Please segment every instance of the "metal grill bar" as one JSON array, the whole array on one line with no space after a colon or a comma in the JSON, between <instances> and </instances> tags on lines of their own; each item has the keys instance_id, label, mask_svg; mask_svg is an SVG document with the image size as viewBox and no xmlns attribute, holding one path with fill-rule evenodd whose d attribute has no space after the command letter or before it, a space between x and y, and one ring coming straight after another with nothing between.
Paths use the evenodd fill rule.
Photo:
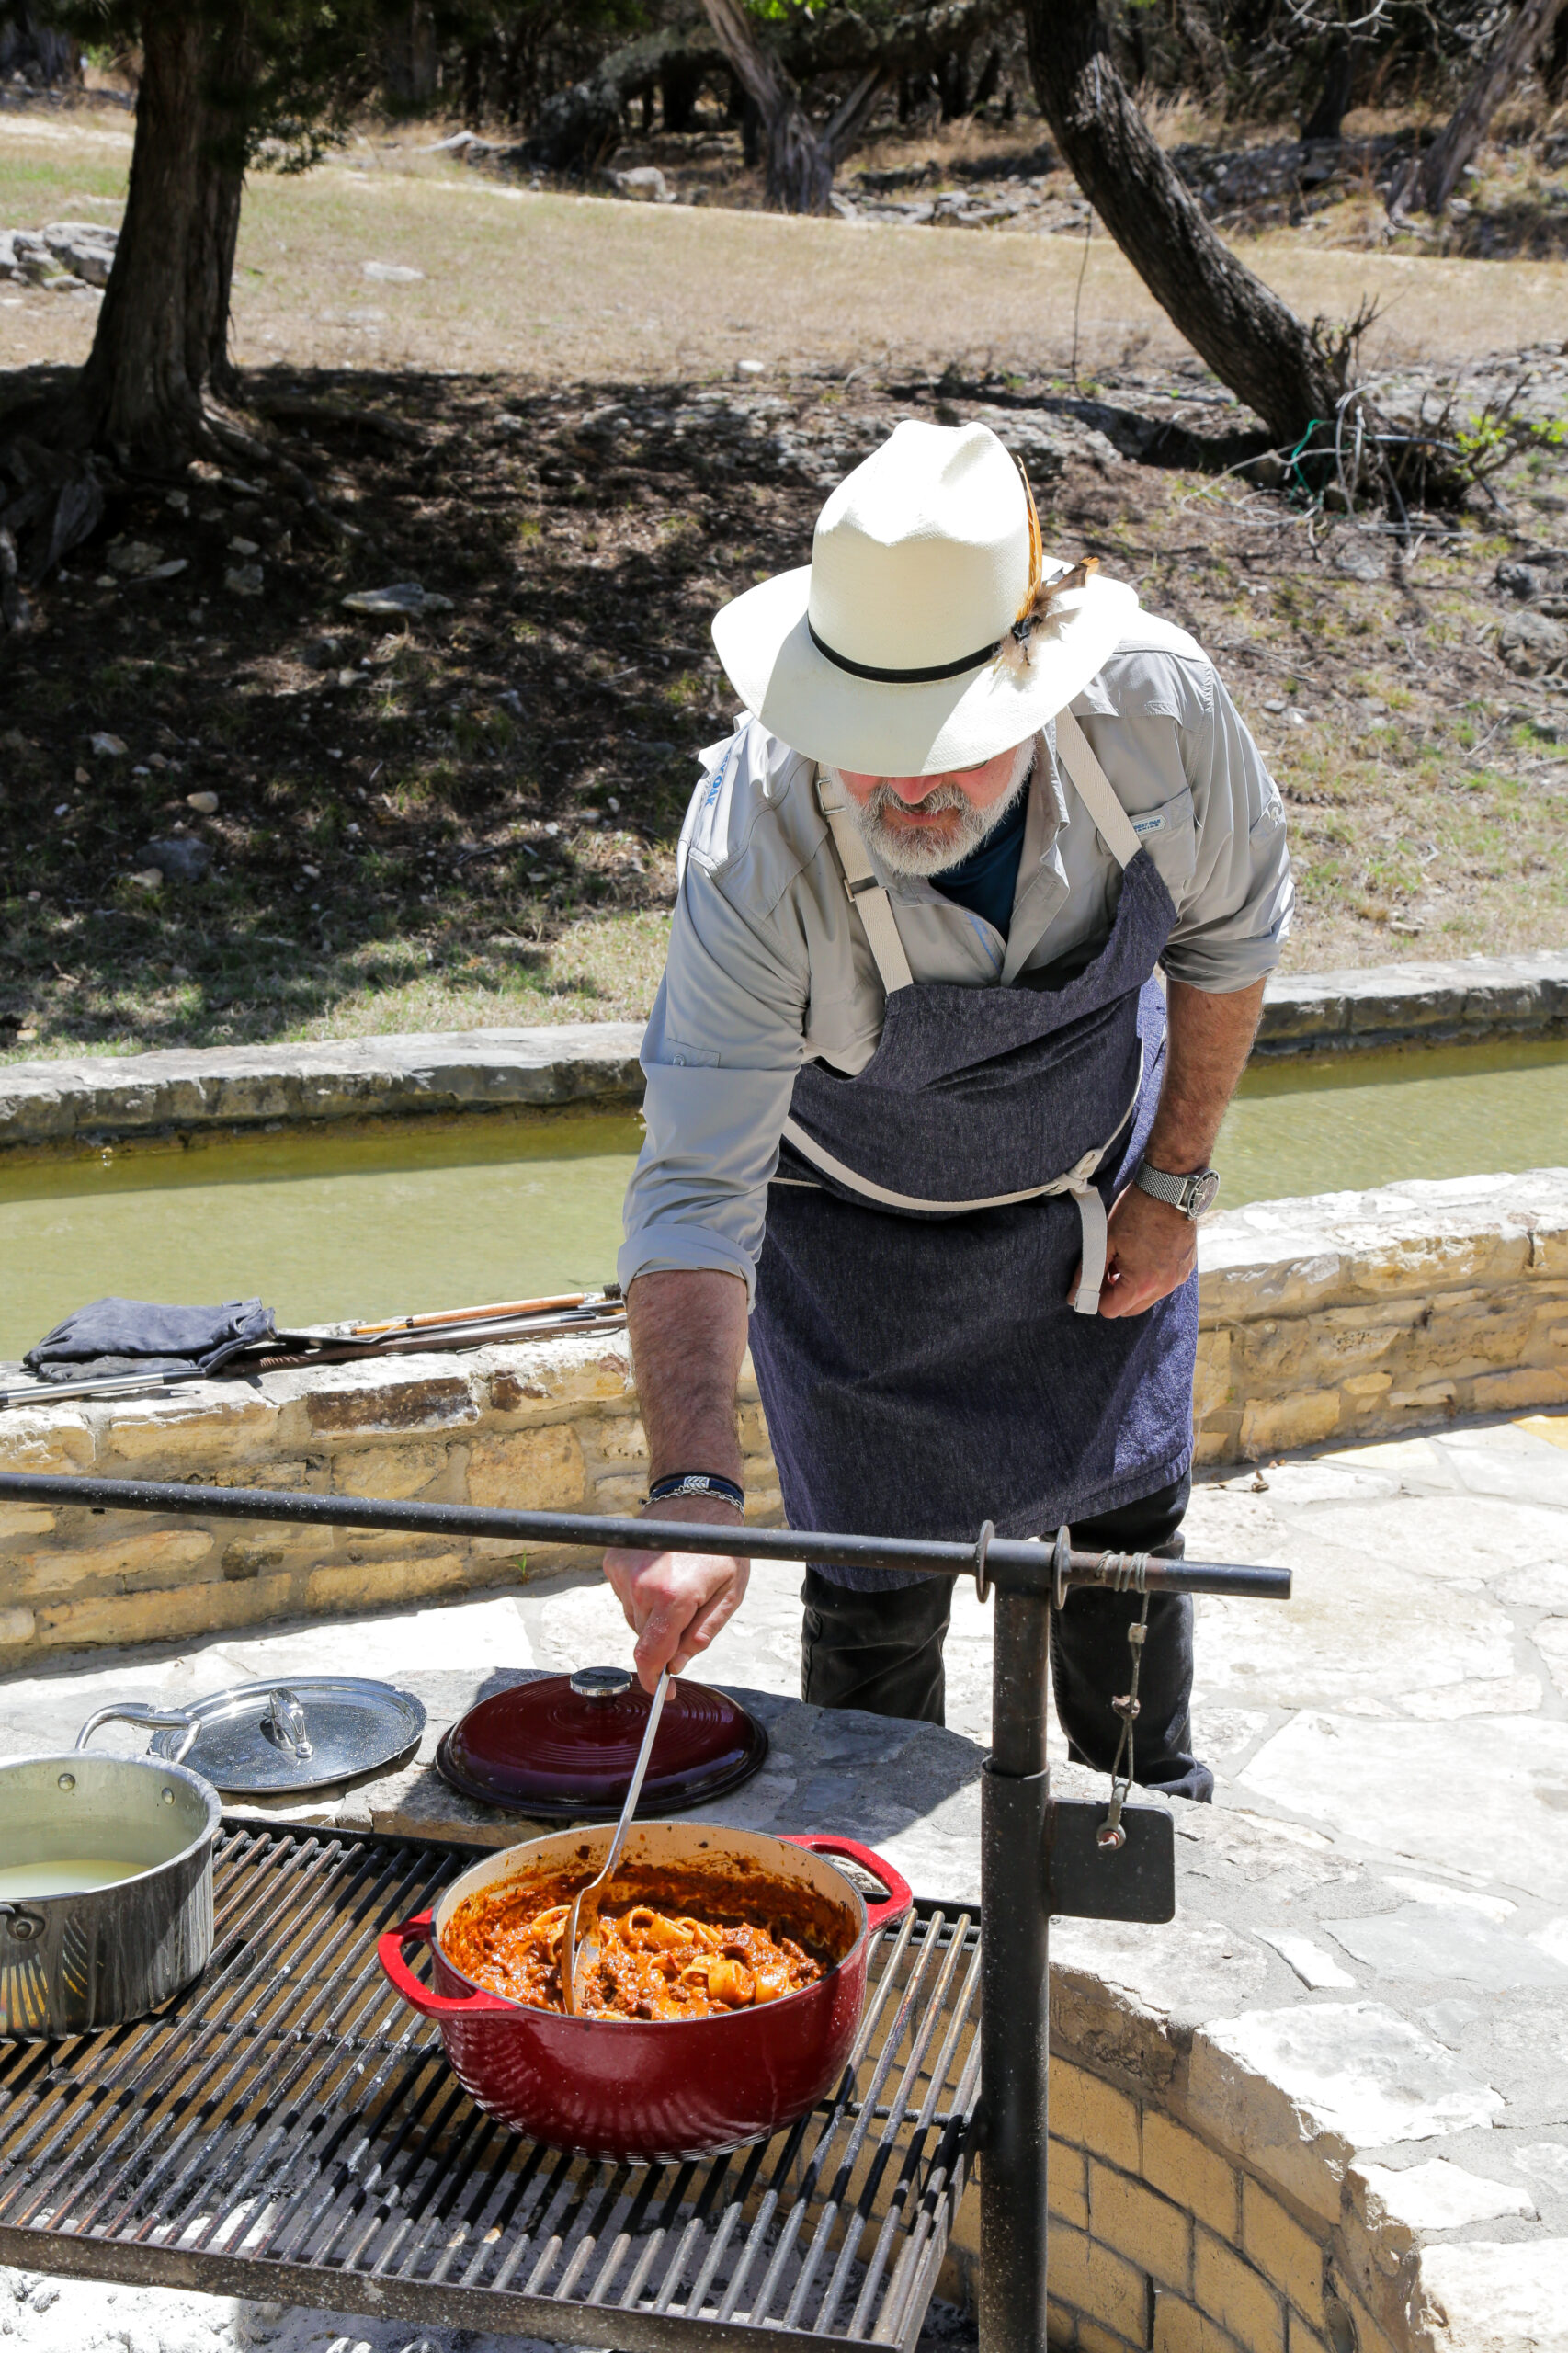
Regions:
<instances>
[{"instance_id":1,"label":"metal grill bar","mask_svg":"<svg viewBox=\"0 0 1568 2353\"><path fill-rule=\"evenodd\" d=\"M529 2143L475 2109L447 2067L436 2028L402 2006L375 1964L375 1935L390 1921L428 1905L471 1858L465 1849L317 1831L227 1826L219 1840L214 1958L199 1986L156 2018L63 2041L0 2043L0 2261L47 2271L207 2290L647 2353L912 2346L930 2297L973 2147L979 2081L980 1935L971 1915L928 1909L878 1943L857 2049L835 2093L784 2135L701 2164L594 2164Z\"/></svg>"}]
</instances>

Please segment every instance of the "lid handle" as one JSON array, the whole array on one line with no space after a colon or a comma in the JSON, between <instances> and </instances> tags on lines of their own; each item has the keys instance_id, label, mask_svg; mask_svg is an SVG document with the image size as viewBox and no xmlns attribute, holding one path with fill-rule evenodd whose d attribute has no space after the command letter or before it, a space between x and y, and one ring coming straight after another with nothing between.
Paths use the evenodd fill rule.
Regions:
<instances>
[{"instance_id":1,"label":"lid handle","mask_svg":"<svg viewBox=\"0 0 1568 2353\"><path fill-rule=\"evenodd\" d=\"M277 1746L302 1761L312 1757L314 1750L308 1730L304 1708L297 1694L290 1688L279 1686L271 1692L267 1709L261 1726L264 1735Z\"/></svg>"},{"instance_id":2,"label":"lid handle","mask_svg":"<svg viewBox=\"0 0 1568 2353\"><path fill-rule=\"evenodd\" d=\"M182 1729L184 1735L174 1751L172 1762L182 1763L197 1738L200 1726L199 1719L183 1711L158 1710L144 1703L130 1701L105 1707L94 1712L83 1725L74 1745L78 1751L84 1749L96 1731L109 1721L123 1721L152 1728Z\"/></svg>"},{"instance_id":3,"label":"lid handle","mask_svg":"<svg viewBox=\"0 0 1568 2353\"><path fill-rule=\"evenodd\" d=\"M574 1694L597 1700L603 1700L620 1697L631 1688L633 1678L629 1669L613 1666L581 1668L570 1676L569 1686Z\"/></svg>"}]
</instances>

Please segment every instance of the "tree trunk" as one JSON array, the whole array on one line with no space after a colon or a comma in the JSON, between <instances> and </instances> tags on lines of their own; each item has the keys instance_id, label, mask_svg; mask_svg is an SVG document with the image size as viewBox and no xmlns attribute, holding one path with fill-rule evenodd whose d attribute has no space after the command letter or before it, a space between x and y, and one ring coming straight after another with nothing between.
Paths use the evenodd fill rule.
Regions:
<instances>
[{"instance_id":1,"label":"tree trunk","mask_svg":"<svg viewBox=\"0 0 1568 2353\"><path fill-rule=\"evenodd\" d=\"M967 49L958 49L948 53L939 63L937 76L941 103L941 119L946 122L961 119L969 114L968 75L969 57Z\"/></svg>"},{"instance_id":2,"label":"tree trunk","mask_svg":"<svg viewBox=\"0 0 1568 2353\"><path fill-rule=\"evenodd\" d=\"M700 62L684 54L671 55L661 67L659 80L663 129L670 133L687 133L695 127L698 104L708 68Z\"/></svg>"},{"instance_id":3,"label":"tree trunk","mask_svg":"<svg viewBox=\"0 0 1568 2353\"><path fill-rule=\"evenodd\" d=\"M685 73L701 77L724 72L732 92L729 120L741 123L748 166L756 163L770 145L758 99L711 23L704 20L642 37L603 58L592 75L551 97L540 108L526 140L505 159L525 168L582 174L608 161L620 140L626 108L649 79ZM937 0L889 19L870 20L847 8L814 15L802 8L792 13L778 51L762 40L742 10L735 10L743 45L772 68L783 105L791 101L790 81L801 86L826 74L855 76L850 94L855 98L864 77L875 70L879 81L839 126L834 168L848 153L882 82L909 70L926 79L939 59L985 35L1008 11L1008 0Z\"/></svg>"},{"instance_id":4,"label":"tree trunk","mask_svg":"<svg viewBox=\"0 0 1568 2353\"><path fill-rule=\"evenodd\" d=\"M1540 59L1541 77L1549 104L1555 108L1568 95L1568 7L1560 11L1552 32Z\"/></svg>"},{"instance_id":5,"label":"tree trunk","mask_svg":"<svg viewBox=\"0 0 1568 2353\"><path fill-rule=\"evenodd\" d=\"M1211 102L1225 94L1230 79L1230 59L1223 40L1210 15L1204 0L1176 0L1175 25L1180 45L1186 51L1201 96Z\"/></svg>"},{"instance_id":6,"label":"tree trunk","mask_svg":"<svg viewBox=\"0 0 1568 2353\"><path fill-rule=\"evenodd\" d=\"M208 387L232 393L234 382L227 353L228 311L244 176L239 77L243 26L230 25L215 45L202 18L168 0L142 13L143 66L126 211L92 347L53 438L69 446L107 446L130 461L158 470L177 468L207 442L203 400Z\"/></svg>"},{"instance_id":7,"label":"tree trunk","mask_svg":"<svg viewBox=\"0 0 1568 2353\"><path fill-rule=\"evenodd\" d=\"M1314 106L1302 120L1301 134L1303 142L1340 140L1344 118L1350 106L1354 77L1355 61L1353 46L1347 34L1341 30L1334 35L1324 61L1318 96Z\"/></svg>"},{"instance_id":8,"label":"tree trunk","mask_svg":"<svg viewBox=\"0 0 1568 2353\"><path fill-rule=\"evenodd\" d=\"M1167 161L1114 67L1096 0L1025 0L1024 13L1030 67L1040 108L1084 193L1158 302L1219 377L1260 415L1275 438L1298 440L1316 420L1332 419L1340 390L1338 371L1313 334L1223 244Z\"/></svg>"},{"instance_id":9,"label":"tree trunk","mask_svg":"<svg viewBox=\"0 0 1568 2353\"><path fill-rule=\"evenodd\" d=\"M1413 200L1433 215L1442 212L1465 166L1484 138L1496 110L1551 35L1565 0L1523 0L1506 22L1470 86L1441 133L1419 161L1413 178L1395 199L1395 211Z\"/></svg>"},{"instance_id":10,"label":"tree trunk","mask_svg":"<svg viewBox=\"0 0 1568 2353\"><path fill-rule=\"evenodd\" d=\"M889 76L883 65L876 63L862 72L819 136L774 53L760 41L741 0L704 0L705 12L729 64L756 105L762 117L766 165L766 201L787 213L820 214L828 209L834 173L856 142Z\"/></svg>"}]
</instances>

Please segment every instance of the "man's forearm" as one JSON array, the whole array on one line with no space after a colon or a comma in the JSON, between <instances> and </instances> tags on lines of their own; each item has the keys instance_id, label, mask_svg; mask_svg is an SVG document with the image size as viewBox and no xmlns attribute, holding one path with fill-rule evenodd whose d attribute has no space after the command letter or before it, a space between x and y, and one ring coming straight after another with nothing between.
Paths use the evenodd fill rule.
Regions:
<instances>
[{"instance_id":1,"label":"man's forearm","mask_svg":"<svg viewBox=\"0 0 1568 2353\"><path fill-rule=\"evenodd\" d=\"M628 1293L629 1329L642 1412L649 1447L651 1480L687 1471L704 1471L738 1480L742 1461L736 1428L736 1390L747 1336L747 1293L740 1278L716 1271L689 1269L650 1272L635 1278Z\"/></svg>"},{"instance_id":2,"label":"man's forearm","mask_svg":"<svg viewBox=\"0 0 1568 2353\"><path fill-rule=\"evenodd\" d=\"M1206 1167L1212 1154L1222 1116L1248 1058L1261 1010L1265 982L1225 995L1211 995L1174 980L1168 987L1166 1066L1161 1098L1144 1155L1153 1166L1173 1175L1186 1175Z\"/></svg>"}]
</instances>

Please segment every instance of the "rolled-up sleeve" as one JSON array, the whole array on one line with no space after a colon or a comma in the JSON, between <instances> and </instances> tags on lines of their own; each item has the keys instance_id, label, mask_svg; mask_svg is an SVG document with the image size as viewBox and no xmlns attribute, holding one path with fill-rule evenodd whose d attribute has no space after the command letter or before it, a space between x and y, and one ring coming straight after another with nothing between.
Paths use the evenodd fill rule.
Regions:
<instances>
[{"instance_id":1,"label":"rolled-up sleeve","mask_svg":"<svg viewBox=\"0 0 1568 2353\"><path fill-rule=\"evenodd\" d=\"M1203 710L1189 717L1180 732L1183 761L1192 796L1197 853L1191 882L1183 893L1163 961L1170 976L1208 993L1240 991L1268 973L1278 961L1293 907L1293 889L1282 801L1256 745L1220 678L1210 669Z\"/></svg>"},{"instance_id":2,"label":"rolled-up sleeve","mask_svg":"<svg viewBox=\"0 0 1568 2353\"><path fill-rule=\"evenodd\" d=\"M626 1195L619 1278L624 1288L640 1273L668 1269L717 1269L740 1276L752 1296L765 1224L767 1187L776 1168L781 1131L801 1060L809 974L804 941L791 938L788 916L761 919L733 905L714 874L692 858L682 877L665 972L643 1041L646 1139Z\"/></svg>"}]
</instances>

